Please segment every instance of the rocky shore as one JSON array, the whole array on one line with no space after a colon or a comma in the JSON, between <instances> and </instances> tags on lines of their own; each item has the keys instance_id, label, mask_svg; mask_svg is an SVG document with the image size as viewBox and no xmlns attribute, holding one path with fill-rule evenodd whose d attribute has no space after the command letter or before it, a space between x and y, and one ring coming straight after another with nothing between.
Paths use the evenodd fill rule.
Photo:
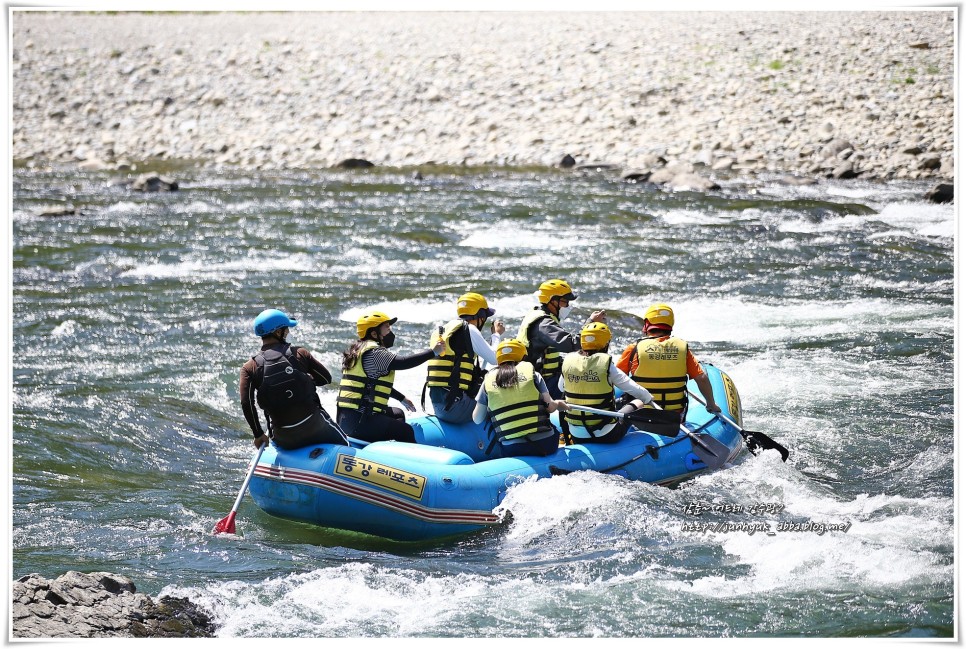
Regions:
<instances>
[{"instance_id":1,"label":"rocky shore","mask_svg":"<svg viewBox=\"0 0 966 649\"><path fill-rule=\"evenodd\" d=\"M735 174L783 173L809 178L952 179L954 150L954 8L943 10L831 12L476 12L142 13L12 12L12 155L18 163L38 167L64 162L91 169L126 169L148 160L182 160L247 168L325 168L353 158L382 166L461 165L559 166L607 163L647 179L657 172L698 174L705 182Z\"/></svg>"},{"instance_id":2,"label":"rocky shore","mask_svg":"<svg viewBox=\"0 0 966 649\"><path fill-rule=\"evenodd\" d=\"M162 597L156 600L137 592L132 580L123 576L105 572L85 573L70 571L50 581L38 574L27 575L13 582L11 602L14 638L103 638L107 637L168 638L213 637L214 627L208 615L188 600L182 598Z\"/></svg>"}]
</instances>

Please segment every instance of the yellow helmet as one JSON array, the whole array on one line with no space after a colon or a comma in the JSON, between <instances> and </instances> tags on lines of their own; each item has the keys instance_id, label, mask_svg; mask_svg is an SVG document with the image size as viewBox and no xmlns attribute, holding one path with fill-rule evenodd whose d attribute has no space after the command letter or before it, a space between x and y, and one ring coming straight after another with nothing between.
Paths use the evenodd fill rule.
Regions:
<instances>
[{"instance_id":1,"label":"yellow helmet","mask_svg":"<svg viewBox=\"0 0 966 649\"><path fill-rule=\"evenodd\" d=\"M662 303L658 303L650 306L647 310L644 316L645 322L645 329L656 326L659 328L673 329L674 321L674 315L673 311L669 305Z\"/></svg>"},{"instance_id":2,"label":"yellow helmet","mask_svg":"<svg viewBox=\"0 0 966 649\"><path fill-rule=\"evenodd\" d=\"M495 351L498 365L508 361L520 362L525 357L527 350L523 343L516 339L508 339L510 340L501 341Z\"/></svg>"},{"instance_id":3,"label":"yellow helmet","mask_svg":"<svg viewBox=\"0 0 966 649\"><path fill-rule=\"evenodd\" d=\"M391 325L397 322L398 318L391 318L383 312L375 311L371 311L358 318L357 323L357 331L359 339L364 339L372 328L377 327L387 322Z\"/></svg>"},{"instance_id":4,"label":"yellow helmet","mask_svg":"<svg viewBox=\"0 0 966 649\"><path fill-rule=\"evenodd\" d=\"M495 309L489 308L487 301L481 294L470 292L459 297L457 301L457 314L460 316L474 316L482 315L488 318L496 313Z\"/></svg>"},{"instance_id":5,"label":"yellow helmet","mask_svg":"<svg viewBox=\"0 0 966 649\"><path fill-rule=\"evenodd\" d=\"M583 350L602 350L609 344L612 334L607 324L600 322L592 322L585 326L580 332L581 346Z\"/></svg>"},{"instance_id":6,"label":"yellow helmet","mask_svg":"<svg viewBox=\"0 0 966 649\"><path fill-rule=\"evenodd\" d=\"M538 297L541 304L546 304L554 297L559 297L569 300L575 300L577 296L573 293L569 283L561 279L553 279L543 282L540 286L538 292Z\"/></svg>"}]
</instances>

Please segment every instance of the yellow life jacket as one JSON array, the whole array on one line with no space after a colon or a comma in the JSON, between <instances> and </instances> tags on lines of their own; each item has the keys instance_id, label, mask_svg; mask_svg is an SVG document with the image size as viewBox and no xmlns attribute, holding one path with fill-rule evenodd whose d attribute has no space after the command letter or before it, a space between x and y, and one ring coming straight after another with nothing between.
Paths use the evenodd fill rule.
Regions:
<instances>
[{"instance_id":1,"label":"yellow life jacket","mask_svg":"<svg viewBox=\"0 0 966 649\"><path fill-rule=\"evenodd\" d=\"M521 361L516 366L518 377L518 385L505 388L498 387L495 382L498 368L490 370L484 379L483 386L487 396L489 415L496 430L497 436L501 441L552 430L546 407L534 382L535 369L529 362Z\"/></svg>"},{"instance_id":2,"label":"yellow life jacket","mask_svg":"<svg viewBox=\"0 0 966 649\"><path fill-rule=\"evenodd\" d=\"M478 376L481 372L476 363L477 356L473 351L468 327L473 326L463 320L458 318L449 322L444 328L442 336L447 345L439 357L431 359L428 363L427 379L426 384L430 387L442 387L462 391L475 396L476 389L470 389L474 385L478 387ZM430 347L436 344L436 334L433 334Z\"/></svg>"},{"instance_id":3,"label":"yellow life jacket","mask_svg":"<svg viewBox=\"0 0 966 649\"><path fill-rule=\"evenodd\" d=\"M384 413L389 411L388 400L392 392L395 375L395 371L391 371L387 375L374 379L368 377L363 369L362 360L363 354L374 347L379 347L378 343L368 339L359 352L354 365L344 372L340 384L340 388L337 400L337 407L360 410L366 414L371 412Z\"/></svg>"},{"instance_id":4,"label":"yellow life jacket","mask_svg":"<svg viewBox=\"0 0 966 649\"><path fill-rule=\"evenodd\" d=\"M654 396L656 402L664 409L674 411L685 410L687 403L687 359L688 345L684 340L671 336L664 340L656 338L646 338L639 340L634 351L638 358L638 365L631 375L632 379L645 388Z\"/></svg>"},{"instance_id":5,"label":"yellow life jacket","mask_svg":"<svg viewBox=\"0 0 966 649\"><path fill-rule=\"evenodd\" d=\"M531 344L528 333L531 327L539 320L546 318L552 319L555 323L559 324L559 318L547 312L541 307L533 307L535 308L526 314L521 323L517 339L521 341L528 350L526 360L532 363L545 379L552 379L559 375L561 363L561 355L555 348L547 347L538 350Z\"/></svg>"},{"instance_id":6,"label":"yellow life jacket","mask_svg":"<svg viewBox=\"0 0 966 649\"><path fill-rule=\"evenodd\" d=\"M579 353L573 353L566 356L562 365L565 397L568 403L612 411L616 409L614 389L609 379L609 371L612 359L609 354L601 352L585 356ZM616 421L614 417L607 417L575 410L570 410L563 415L568 423L586 428L592 435L605 426Z\"/></svg>"}]
</instances>

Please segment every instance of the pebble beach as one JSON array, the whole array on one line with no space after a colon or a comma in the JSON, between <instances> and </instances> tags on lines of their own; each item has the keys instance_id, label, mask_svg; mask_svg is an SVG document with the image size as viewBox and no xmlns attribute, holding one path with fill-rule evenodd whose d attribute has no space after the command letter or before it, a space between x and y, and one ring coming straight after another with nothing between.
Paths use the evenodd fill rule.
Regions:
<instances>
[{"instance_id":1,"label":"pebble beach","mask_svg":"<svg viewBox=\"0 0 966 649\"><path fill-rule=\"evenodd\" d=\"M12 11L12 152L15 164L36 168L67 163L90 169L118 169L156 159L252 169L327 168L353 158L392 168L428 165L507 166L613 165L625 170L685 169L702 175L780 173L811 178L952 179L954 157L954 9L839 12L386 12L104 13L65 11Z\"/></svg>"}]
</instances>

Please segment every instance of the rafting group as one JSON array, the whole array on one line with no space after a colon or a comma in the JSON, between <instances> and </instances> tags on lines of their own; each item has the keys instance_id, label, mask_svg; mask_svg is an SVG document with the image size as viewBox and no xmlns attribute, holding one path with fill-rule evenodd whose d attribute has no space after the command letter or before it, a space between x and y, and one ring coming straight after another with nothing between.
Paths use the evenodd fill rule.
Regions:
<instances>
[{"instance_id":1,"label":"rafting group","mask_svg":"<svg viewBox=\"0 0 966 649\"><path fill-rule=\"evenodd\" d=\"M288 332L298 324L279 309L266 309L255 318L253 328L263 345L242 367L239 386L241 405L258 449L270 441L286 451L317 444L346 445L391 440L416 444L417 438L402 409L389 405L392 398L413 412L416 405L393 385L396 372L428 364L422 403L428 393L437 420L456 425L470 423L486 425L491 434L488 452L499 443L501 456L549 456L562 444L615 444L623 438L631 423L654 422L653 431L666 430L674 437L688 409L688 379L694 380L709 413L720 413L709 379L684 340L673 335L674 313L669 304L652 304L645 312L641 338L626 347L616 364L609 352L612 335L603 310L594 311L578 333L570 333L561 326L577 298L567 280L553 279L543 282L535 293L540 303L523 317L516 337L503 339L504 322L495 320L490 340L481 332L495 313L482 294L470 292L458 297L455 318L433 332L428 349L404 356L393 352L395 319L380 311L366 311L357 321L357 338L344 353L335 420L322 407L315 388L332 383L332 373L306 349L287 343ZM268 430L262 428L256 406L264 412ZM549 415L558 411L559 430Z\"/></svg>"},{"instance_id":2,"label":"rafting group","mask_svg":"<svg viewBox=\"0 0 966 649\"><path fill-rule=\"evenodd\" d=\"M625 348L616 363L608 351L612 337L604 310L594 311L578 333L568 333L561 325L577 296L564 279L544 281L536 292L539 304L524 316L516 336L504 339L506 325L494 319L489 342L482 332L495 312L478 292L458 297L455 318L431 332L428 348L406 356L393 353L395 318L376 310L363 312L356 322L357 338L344 353L334 421L321 405L315 388L334 382L330 372L306 349L287 343L288 332L298 324L279 309L266 309L253 320L263 346L240 371L241 406L254 435L255 453L229 515L216 523L214 534L235 534L235 515L248 488L257 506L274 517L404 541L424 541L481 530L506 520L497 510L511 487L519 482L591 470L666 487L730 464L745 445L753 455L771 448L787 460L788 450L763 433L743 429L738 389L724 371L695 359L685 341L673 335L674 312L666 303L650 304L644 315L643 336ZM395 372L428 365L422 400L428 395L435 414L409 417L389 399L414 412L417 406L394 386ZM268 433L261 426L258 407L265 413Z\"/></svg>"}]
</instances>

